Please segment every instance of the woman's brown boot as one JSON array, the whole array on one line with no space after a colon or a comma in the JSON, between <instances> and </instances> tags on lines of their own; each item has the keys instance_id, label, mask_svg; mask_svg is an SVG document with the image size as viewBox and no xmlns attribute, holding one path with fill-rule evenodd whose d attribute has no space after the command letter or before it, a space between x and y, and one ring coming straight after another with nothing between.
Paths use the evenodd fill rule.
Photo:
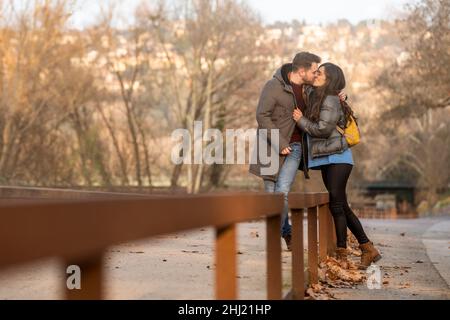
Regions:
<instances>
[{"instance_id":1,"label":"woman's brown boot","mask_svg":"<svg viewBox=\"0 0 450 320\"><path fill-rule=\"evenodd\" d=\"M365 269L370 266L372 262L376 262L380 260L382 257L379 252L374 246L372 242L367 242L369 243L362 244L359 246L362 252L361 259L361 269Z\"/></svg>"},{"instance_id":2,"label":"woman's brown boot","mask_svg":"<svg viewBox=\"0 0 450 320\"><path fill-rule=\"evenodd\" d=\"M348 258L348 251L346 248L342 248L338 247L336 250L336 258L343 269L348 269L349 265Z\"/></svg>"}]
</instances>

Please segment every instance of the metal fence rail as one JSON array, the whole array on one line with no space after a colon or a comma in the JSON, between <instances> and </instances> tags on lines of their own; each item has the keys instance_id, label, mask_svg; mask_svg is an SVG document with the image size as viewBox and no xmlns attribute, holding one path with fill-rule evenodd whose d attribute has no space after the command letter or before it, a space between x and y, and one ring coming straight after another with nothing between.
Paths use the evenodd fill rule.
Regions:
<instances>
[{"instance_id":1,"label":"metal fence rail","mask_svg":"<svg viewBox=\"0 0 450 320\"><path fill-rule=\"evenodd\" d=\"M154 196L135 194L72 191L68 190L17 188L0 188L0 269L46 257L61 257L69 265L78 265L83 270L82 290L65 290L67 299L100 299L104 297L103 286L103 254L107 248L113 245L176 232L207 227L215 228L215 256L216 262L215 293L216 299L237 299L237 262L236 223L265 218L267 230L267 299L282 299L282 291L280 221L283 204L283 194L253 193L238 193L174 196ZM305 284L303 254L303 210L308 209L308 270L310 283L317 282L318 258L322 259L332 248L333 240L330 215L328 209L328 193L292 193L289 198L293 221L292 288L290 298L303 299ZM317 225L319 225L319 238L317 238Z\"/></svg>"}]
</instances>

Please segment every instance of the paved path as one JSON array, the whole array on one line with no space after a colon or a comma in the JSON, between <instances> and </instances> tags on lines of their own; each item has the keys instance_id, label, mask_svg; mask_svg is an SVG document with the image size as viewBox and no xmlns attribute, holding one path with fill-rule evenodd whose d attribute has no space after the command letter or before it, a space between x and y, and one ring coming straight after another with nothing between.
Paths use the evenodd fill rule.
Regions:
<instances>
[{"instance_id":1,"label":"paved path","mask_svg":"<svg viewBox=\"0 0 450 320\"><path fill-rule=\"evenodd\" d=\"M418 299L422 300L431 299L450 299L450 217L443 218L385 221L387 220L363 220L364 225L373 242L377 245L382 253L383 257L378 263L382 273L384 285L379 290L369 289L366 284L360 285L355 289L339 289L334 292L337 299Z\"/></svg>"},{"instance_id":2,"label":"paved path","mask_svg":"<svg viewBox=\"0 0 450 320\"><path fill-rule=\"evenodd\" d=\"M214 293L213 230L205 229L192 232L166 236L111 248L106 256L106 298L113 299L213 299ZM449 281L450 259L450 217L444 218L409 220L362 220L371 239L380 246L384 257L379 264L383 273L383 281L389 281L378 290L370 290L363 284L354 289L335 289L333 292L338 299L450 299ZM0 273L0 299L58 299L65 281L63 267L58 260L49 260L18 267ZM265 224L260 222L240 224L238 231L239 239L239 283L241 299L265 299ZM284 292L287 292L290 281L290 252L283 252L283 274Z\"/></svg>"}]
</instances>

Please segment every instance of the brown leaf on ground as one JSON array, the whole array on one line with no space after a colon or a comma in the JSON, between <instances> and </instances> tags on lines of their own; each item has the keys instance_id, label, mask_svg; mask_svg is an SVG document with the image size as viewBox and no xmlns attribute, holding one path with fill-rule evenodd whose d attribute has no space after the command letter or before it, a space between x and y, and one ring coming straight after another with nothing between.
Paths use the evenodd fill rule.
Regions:
<instances>
[{"instance_id":1,"label":"brown leaf on ground","mask_svg":"<svg viewBox=\"0 0 450 320\"><path fill-rule=\"evenodd\" d=\"M383 247L384 247L393 248L391 247L393 246L380 243L377 243L376 246Z\"/></svg>"},{"instance_id":2,"label":"brown leaf on ground","mask_svg":"<svg viewBox=\"0 0 450 320\"><path fill-rule=\"evenodd\" d=\"M326 288L353 288L355 284L361 283L366 279L365 270L359 270L357 265L350 259L345 262L332 257L327 257L327 259L319 264L319 268L318 272L319 280L322 286L312 286L307 293L311 298L317 300L324 297L320 296L325 291L328 295ZM361 253L358 242L354 236L349 231L347 238L349 256L361 256Z\"/></svg>"},{"instance_id":3,"label":"brown leaf on ground","mask_svg":"<svg viewBox=\"0 0 450 320\"><path fill-rule=\"evenodd\" d=\"M323 289L323 287L319 284L312 284L311 287L313 290L313 291L317 293L322 291Z\"/></svg>"},{"instance_id":4,"label":"brown leaf on ground","mask_svg":"<svg viewBox=\"0 0 450 320\"><path fill-rule=\"evenodd\" d=\"M407 269L411 269L411 267L405 266L383 266L382 269L385 270L393 269L397 270L401 269L405 271L407 271Z\"/></svg>"},{"instance_id":5,"label":"brown leaf on ground","mask_svg":"<svg viewBox=\"0 0 450 320\"><path fill-rule=\"evenodd\" d=\"M308 300L327 300L334 299L334 295L328 290L319 284L313 284L306 290L305 299Z\"/></svg>"},{"instance_id":6,"label":"brown leaf on ground","mask_svg":"<svg viewBox=\"0 0 450 320\"><path fill-rule=\"evenodd\" d=\"M308 299L308 297L313 300L317 300L314 298L316 298L316 294L313 290L312 288L308 288L306 291L305 299Z\"/></svg>"},{"instance_id":7,"label":"brown leaf on ground","mask_svg":"<svg viewBox=\"0 0 450 320\"><path fill-rule=\"evenodd\" d=\"M357 257L361 257L362 253L358 248L358 250L352 249L354 248L349 248L348 250L350 255L356 256Z\"/></svg>"},{"instance_id":8,"label":"brown leaf on ground","mask_svg":"<svg viewBox=\"0 0 450 320\"><path fill-rule=\"evenodd\" d=\"M332 265L334 266L330 266L328 273L328 274L332 274L334 278L337 278L346 281L354 283L362 282L364 280L364 276L358 272L354 272L348 271L339 267L340 266Z\"/></svg>"},{"instance_id":9,"label":"brown leaf on ground","mask_svg":"<svg viewBox=\"0 0 450 320\"><path fill-rule=\"evenodd\" d=\"M259 233L256 231L254 231L250 233L250 236L254 238L258 238L259 237Z\"/></svg>"},{"instance_id":10,"label":"brown leaf on ground","mask_svg":"<svg viewBox=\"0 0 450 320\"><path fill-rule=\"evenodd\" d=\"M325 268L321 267L318 271L318 275L319 281L324 282L326 282L326 272Z\"/></svg>"},{"instance_id":11,"label":"brown leaf on ground","mask_svg":"<svg viewBox=\"0 0 450 320\"><path fill-rule=\"evenodd\" d=\"M339 280L338 280L331 282L332 281L328 281L326 284L327 287L332 288L351 288L353 285L346 282Z\"/></svg>"},{"instance_id":12,"label":"brown leaf on ground","mask_svg":"<svg viewBox=\"0 0 450 320\"><path fill-rule=\"evenodd\" d=\"M199 253L199 251L195 250L190 251L184 250L181 251L184 253Z\"/></svg>"},{"instance_id":13,"label":"brown leaf on ground","mask_svg":"<svg viewBox=\"0 0 450 320\"><path fill-rule=\"evenodd\" d=\"M320 267L319 276L324 283L332 283L338 281L344 282L349 285L352 285L356 283L362 283L365 279L365 273L359 270L354 263L350 260L344 267L343 263L331 257L328 257L325 262L321 263L319 267ZM325 274L325 276L322 275Z\"/></svg>"}]
</instances>

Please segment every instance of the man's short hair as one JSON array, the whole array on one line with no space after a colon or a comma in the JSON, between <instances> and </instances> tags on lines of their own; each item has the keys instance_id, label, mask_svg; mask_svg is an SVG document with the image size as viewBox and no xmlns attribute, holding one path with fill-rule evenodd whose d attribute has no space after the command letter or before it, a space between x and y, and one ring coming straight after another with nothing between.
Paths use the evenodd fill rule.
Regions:
<instances>
[{"instance_id":1,"label":"man's short hair","mask_svg":"<svg viewBox=\"0 0 450 320\"><path fill-rule=\"evenodd\" d=\"M293 71L297 71L301 68L308 69L310 69L313 63L318 63L318 65L321 61L321 58L318 56L314 54L307 52L301 52L297 54L296 54L293 60Z\"/></svg>"}]
</instances>

